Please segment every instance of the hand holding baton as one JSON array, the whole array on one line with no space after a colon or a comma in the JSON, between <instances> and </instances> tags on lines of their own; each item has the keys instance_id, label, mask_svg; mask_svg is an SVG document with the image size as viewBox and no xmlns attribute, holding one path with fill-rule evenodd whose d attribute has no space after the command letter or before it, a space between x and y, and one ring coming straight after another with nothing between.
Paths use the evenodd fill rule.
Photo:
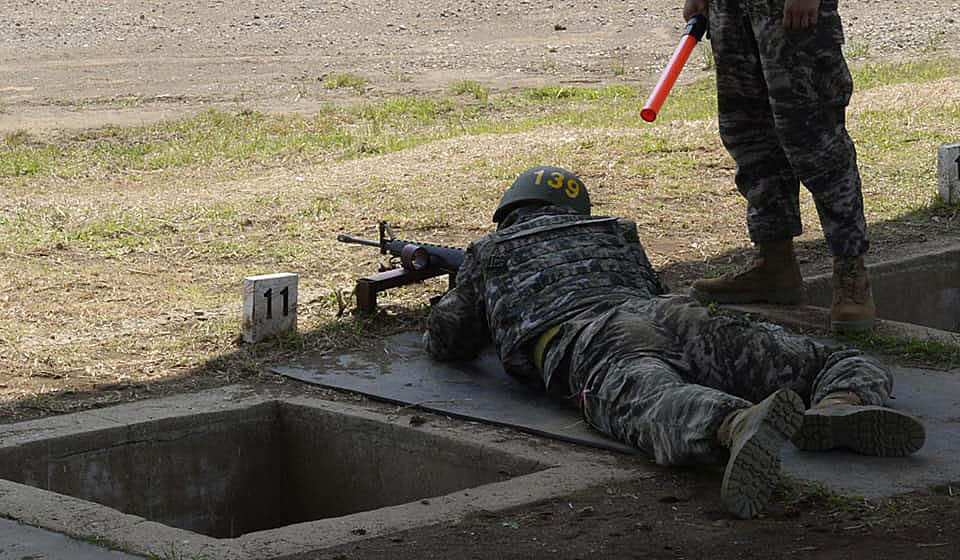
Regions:
<instances>
[{"instance_id":1,"label":"hand holding baton","mask_svg":"<svg viewBox=\"0 0 960 560\"><path fill-rule=\"evenodd\" d=\"M707 18L701 14L691 18L688 22L680 42L660 77L648 100L641 111L641 117L644 121L653 122L670 91L678 77L696 44L702 39L707 29Z\"/></svg>"}]
</instances>

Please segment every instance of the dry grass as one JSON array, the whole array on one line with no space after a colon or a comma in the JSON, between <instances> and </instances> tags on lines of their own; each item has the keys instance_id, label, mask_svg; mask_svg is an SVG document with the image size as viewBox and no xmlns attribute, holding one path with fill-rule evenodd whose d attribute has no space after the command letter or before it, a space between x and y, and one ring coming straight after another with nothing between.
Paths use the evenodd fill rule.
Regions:
<instances>
[{"instance_id":1,"label":"dry grass","mask_svg":"<svg viewBox=\"0 0 960 560\"><path fill-rule=\"evenodd\" d=\"M0 213L0 415L7 419L222 383L260 374L262 364L304 352L332 352L361 343L372 335L422 326L427 294L440 293L443 282L392 291L381 297L385 312L374 318L353 317L349 295L355 278L377 270L377 252L334 242L338 231L374 237L376 220L388 219L403 236L459 246L493 229L489 217L505 186L523 169L541 163L560 164L585 177L598 213L634 217L653 261L681 284L693 275L735 263L748 243L743 222L745 206L733 187L734 166L717 139L715 120L670 120L653 127L597 128L539 125L528 131L458 135L386 153L343 160L335 153L184 165L171 169L90 167L80 174L37 173L9 179ZM960 227L956 209L932 207L935 145L940 137L957 136L960 117L924 121L928 111L959 111L955 79L931 84L878 88L857 96L851 110L851 130L860 145L869 220L880 233L880 247L916 238L955 236ZM301 274L300 336L253 345L238 345L241 281L244 276L290 270ZM814 261L824 252L817 217L809 196L804 196L805 257ZM535 105L515 112L541 110Z\"/></svg>"}]
</instances>

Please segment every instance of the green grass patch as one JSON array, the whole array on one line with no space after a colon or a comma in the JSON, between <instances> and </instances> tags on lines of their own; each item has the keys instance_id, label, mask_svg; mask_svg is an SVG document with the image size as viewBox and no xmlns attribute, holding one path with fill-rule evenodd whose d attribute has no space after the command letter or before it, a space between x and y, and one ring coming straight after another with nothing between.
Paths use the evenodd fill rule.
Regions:
<instances>
[{"instance_id":1,"label":"green grass patch","mask_svg":"<svg viewBox=\"0 0 960 560\"><path fill-rule=\"evenodd\" d=\"M820 483L812 483L785 478L774 489L773 502L782 504L787 510L799 510L804 511L825 510L835 515L843 513L854 516L858 519L871 518L878 520L889 517L897 517L904 518L912 513L926 510L929 506L929 501L919 496L909 494L882 498L869 499L861 496L837 494ZM934 493L946 494L947 489L931 488Z\"/></svg>"},{"instance_id":2,"label":"green grass patch","mask_svg":"<svg viewBox=\"0 0 960 560\"><path fill-rule=\"evenodd\" d=\"M589 101L631 99L637 98L640 94L637 88L626 85L612 85L598 88L590 88L567 86L555 86L532 88L523 92L522 96L531 101L544 102L561 100L572 101Z\"/></svg>"},{"instance_id":3,"label":"green grass patch","mask_svg":"<svg viewBox=\"0 0 960 560\"><path fill-rule=\"evenodd\" d=\"M960 73L960 58L951 58L945 57L897 63L873 63L851 68L855 90L863 90L888 85L893 85L903 83L925 83L956 76Z\"/></svg>"},{"instance_id":4,"label":"green grass patch","mask_svg":"<svg viewBox=\"0 0 960 560\"><path fill-rule=\"evenodd\" d=\"M261 257L289 260L290 255L299 254L284 244L287 237L299 237L302 232L295 216L287 216L280 206L283 201L275 196L267 196L242 203L227 202L205 206L169 209L162 213L109 208L95 216L72 215L69 210L45 207L29 212L0 214L0 249L20 251L79 249L106 257L116 257L133 252L163 252L172 247L190 247L184 258L228 260ZM316 206L324 207L319 198L315 206L303 211L302 216L319 211Z\"/></svg>"},{"instance_id":5,"label":"green grass patch","mask_svg":"<svg viewBox=\"0 0 960 560\"><path fill-rule=\"evenodd\" d=\"M884 196L867 196L864 201L869 211L887 219L928 206L936 189L936 162L937 146L954 140L954 131L960 127L960 106L900 110L860 111L849 120L849 129L857 147L863 181L867 187L876 186L884 191Z\"/></svg>"},{"instance_id":6,"label":"green grass patch","mask_svg":"<svg viewBox=\"0 0 960 560\"><path fill-rule=\"evenodd\" d=\"M352 114L357 120L368 126L380 129L391 127L398 130L411 131L419 127L429 127L437 124L442 117L455 111L458 107L452 100L411 97L398 97L383 102L365 105L354 110Z\"/></svg>"},{"instance_id":7,"label":"green grass patch","mask_svg":"<svg viewBox=\"0 0 960 560\"><path fill-rule=\"evenodd\" d=\"M345 88L352 89L360 94L364 93L366 89L368 81L364 78L354 74L346 73L325 77L322 83L325 89L343 89Z\"/></svg>"},{"instance_id":8,"label":"green grass patch","mask_svg":"<svg viewBox=\"0 0 960 560\"><path fill-rule=\"evenodd\" d=\"M316 196L314 200L307 207L301 211L301 216L312 218L319 218L332 215L336 213L340 207L340 203L337 199L332 198L328 195L321 194Z\"/></svg>"},{"instance_id":9,"label":"green grass patch","mask_svg":"<svg viewBox=\"0 0 960 560\"><path fill-rule=\"evenodd\" d=\"M960 363L960 345L933 339L905 338L893 336L874 331L846 333L843 337L859 346L877 350L913 361L917 361L928 364L953 366Z\"/></svg>"},{"instance_id":10,"label":"green grass patch","mask_svg":"<svg viewBox=\"0 0 960 560\"><path fill-rule=\"evenodd\" d=\"M27 145L18 145L12 149L0 150L0 177L10 178L14 177L40 174L48 172L54 168L63 155L62 149L58 146L52 145L31 146Z\"/></svg>"},{"instance_id":11,"label":"green grass patch","mask_svg":"<svg viewBox=\"0 0 960 560\"><path fill-rule=\"evenodd\" d=\"M457 98L399 97L352 106L327 106L314 115L267 115L251 111L231 112L211 111L189 118L138 128L105 127L47 141L34 140L24 132L8 134L0 149L0 177L54 176L64 178L96 177L101 180L133 171L170 171L193 166L270 165L274 160L312 162L353 158L386 153L453 136L526 131L546 126L635 128L644 130L664 122L716 119L716 85L713 76L673 90L655 124L644 123L638 114L648 92L627 84L598 87L538 87L515 94L492 95L478 83L465 80L451 85L451 94L469 94L482 105ZM893 154L902 168L921 166L903 165L903 158L925 151L932 153L931 144L949 141L957 119L955 107L942 110L908 114L891 111L861 114L859 123L850 123L865 161ZM870 64L853 70L859 89L907 81L929 81L960 73L960 59L945 58L897 64ZM329 78L331 84L351 84L350 75Z\"/></svg>"},{"instance_id":12,"label":"green grass patch","mask_svg":"<svg viewBox=\"0 0 960 560\"><path fill-rule=\"evenodd\" d=\"M450 86L449 90L451 94L456 96L468 93L481 102L486 103L489 98L489 90L477 82L468 80L463 80L452 83Z\"/></svg>"},{"instance_id":13,"label":"green grass patch","mask_svg":"<svg viewBox=\"0 0 960 560\"><path fill-rule=\"evenodd\" d=\"M15 148L30 143L31 139L29 134L26 130L20 129L4 134L4 141L7 146L11 148Z\"/></svg>"},{"instance_id":14,"label":"green grass patch","mask_svg":"<svg viewBox=\"0 0 960 560\"><path fill-rule=\"evenodd\" d=\"M709 43L709 39L705 39L699 44L697 49L701 67L706 70L712 70L715 66L715 60L711 44Z\"/></svg>"},{"instance_id":15,"label":"green grass patch","mask_svg":"<svg viewBox=\"0 0 960 560\"><path fill-rule=\"evenodd\" d=\"M666 122L678 120L703 120L716 118L717 113L717 94L715 77L709 76L671 93L664 105L658 118L659 122Z\"/></svg>"},{"instance_id":16,"label":"green grass patch","mask_svg":"<svg viewBox=\"0 0 960 560\"><path fill-rule=\"evenodd\" d=\"M843 52L846 58L851 59L863 59L868 57L871 52L871 45L866 42L848 42L843 45Z\"/></svg>"}]
</instances>

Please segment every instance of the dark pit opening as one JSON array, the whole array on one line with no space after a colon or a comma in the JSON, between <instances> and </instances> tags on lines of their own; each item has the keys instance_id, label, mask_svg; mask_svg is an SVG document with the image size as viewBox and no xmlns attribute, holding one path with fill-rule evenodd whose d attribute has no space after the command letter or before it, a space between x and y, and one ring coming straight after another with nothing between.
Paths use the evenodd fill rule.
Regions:
<instances>
[{"instance_id":1,"label":"dark pit opening","mask_svg":"<svg viewBox=\"0 0 960 560\"><path fill-rule=\"evenodd\" d=\"M301 522L334 517L421 500L534 472L546 465L488 447L462 442L415 428L278 401L235 410L175 417L49 439L0 450L0 478L84 499L157 522L221 539Z\"/></svg>"}]
</instances>

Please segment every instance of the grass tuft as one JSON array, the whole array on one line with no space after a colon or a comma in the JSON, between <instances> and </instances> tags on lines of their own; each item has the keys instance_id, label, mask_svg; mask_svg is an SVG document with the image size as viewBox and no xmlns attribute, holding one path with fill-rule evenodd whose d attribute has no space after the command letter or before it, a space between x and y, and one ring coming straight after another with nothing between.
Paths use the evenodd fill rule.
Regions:
<instances>
[{"instance_id":1,"label":"grass tuft","mask_svg":"<svg viewBox=\"0 0 960 560\"><path fill-rule=\"evenodd\" d=\"M851 69L854 80L855 90L864 90L877 87L907 83L924 83L938 80L960 74L960 58L934 58L900 63L871 63Z\"/></svg>"},{"instance_id":2,"label":"grass tuft","mask_svg":"<svg viewBox=\"0 0 960 560\"><path fill-rule=\"evenodd\" d=\"M347 73L324 77L322 84L325 89L352 89L359 94L363 94L366 90L368 82L365 78L354 74Z\"/></svg>"},{"instance_id":3,"label":"grass tuft","mask_svg":"<svg viewBox=\"0 0 960 560\"><path fill-rule=\"evenodd\" d=\"M5 144L10 148L14 148L28 144L31 142L30 134L25 130L20 129L6 133L4 137Z\"/></svg>"},{"instance_id":4,"label":"grass tuft","mask_svg":"<svg viewBox=\"0 0 960 560\"><path fill-rule=\"evenodd\" d=\"M456 96L468 93L472 95L477 100L483 103L487 103L489 96L489 90L477 82L468 80L463 80L452 83L450 86L449 90L451 94Z\"/></svg>"},{"instance_id":5,"label":"grass tuft","mask_svg":"<svg viewBox=\"0 0 960 560\"><path fill-rule=\"evenodd\" d=\"M862 60L868 58L871 53L871 47L870 43L864 42L857 42L855 41L844 44L843 49L844 54L847 59L858 60Z\"/></svg>"},{"instance_id":6,"label":"grass tuft","mask_svg":"<svg viewBox=\"0 0 960 560\"><path fill-rule=\"evenodd\" d=\"M938 364L951 365L960 364L960 345L948 343L940 340L896 337L873 331L869 331L861 333L851 332L842 336L861 347L878 350L888 354L896 355L908 360L931 364Z\"/></svg>"}]
</instances>

